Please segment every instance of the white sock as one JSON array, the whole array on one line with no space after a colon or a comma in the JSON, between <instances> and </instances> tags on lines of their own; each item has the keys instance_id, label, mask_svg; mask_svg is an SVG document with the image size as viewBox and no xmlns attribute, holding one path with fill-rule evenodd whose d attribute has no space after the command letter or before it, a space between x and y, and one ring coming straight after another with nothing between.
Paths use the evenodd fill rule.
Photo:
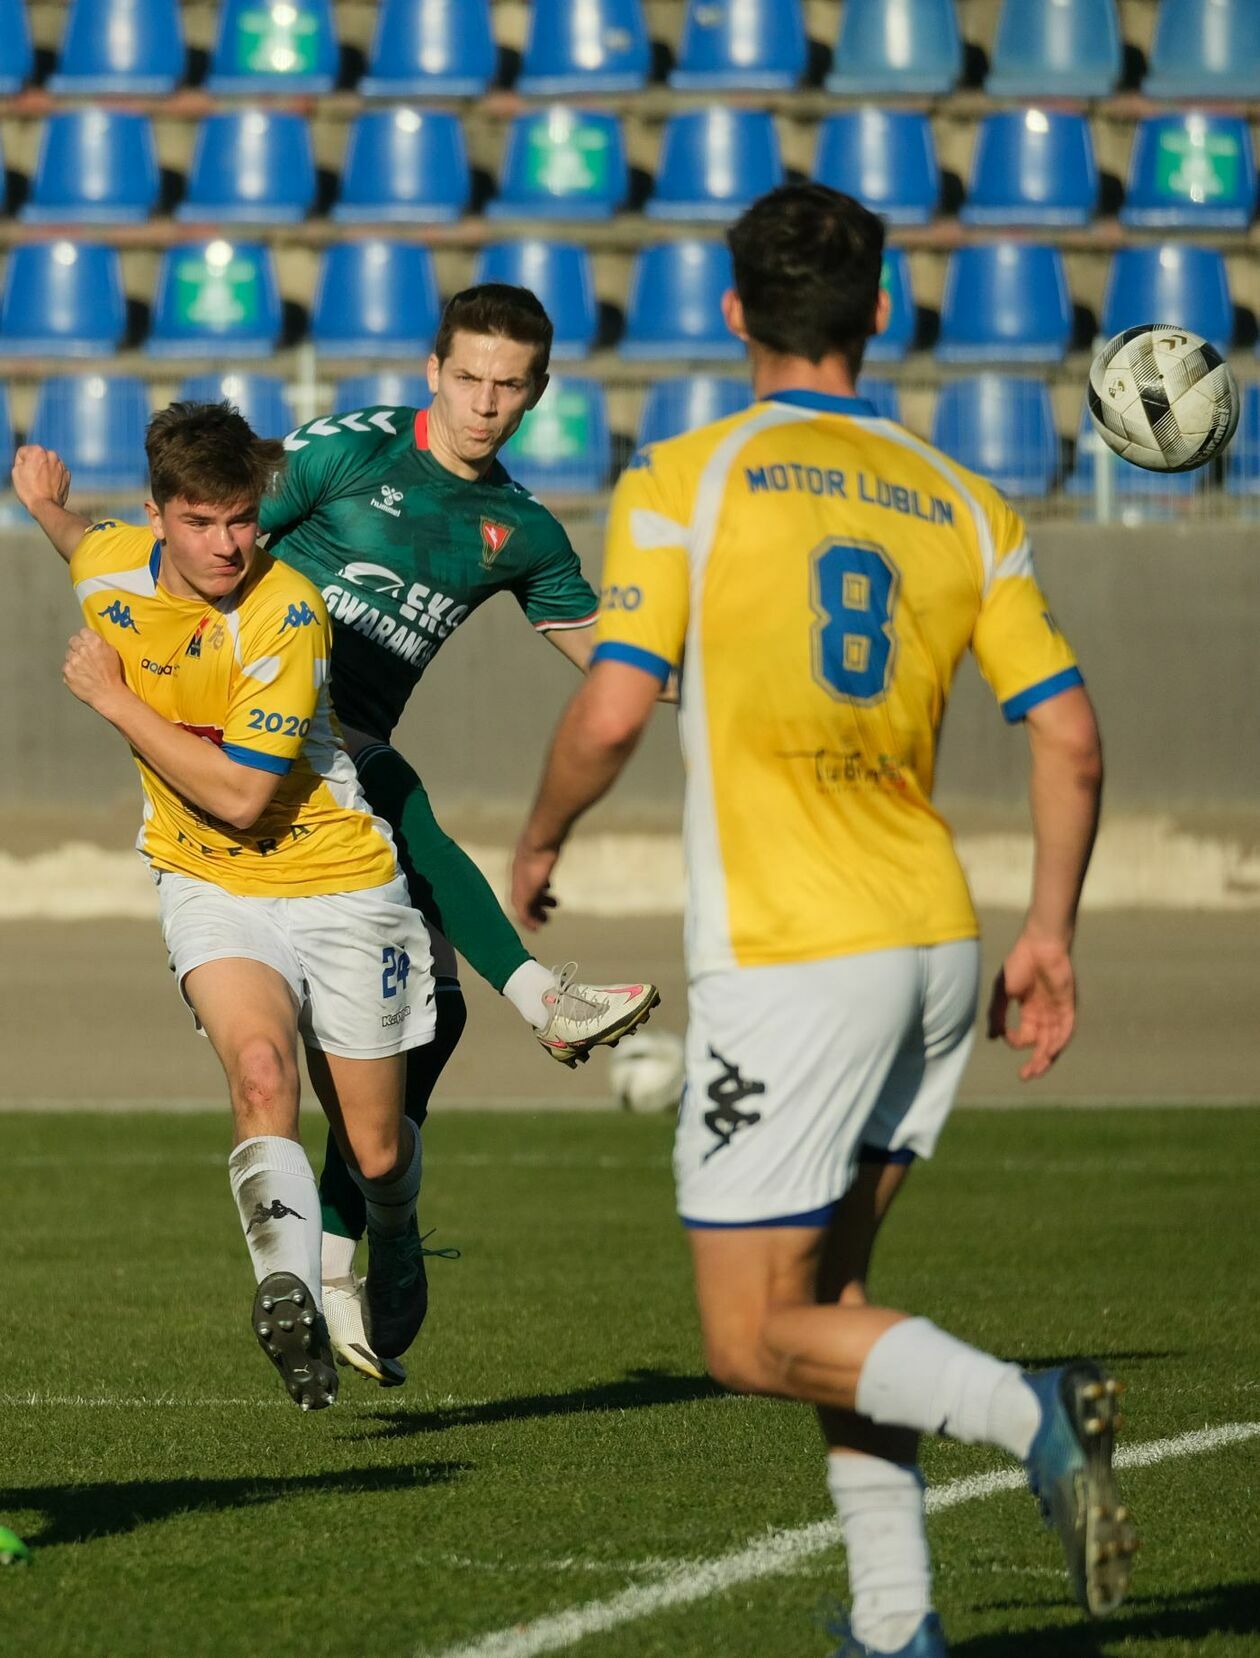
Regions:
<instances>
[{"instance_id":1,"label":"white sock","mask_svg":"<svg viewBox=\"0 0 1260 1658\"><path fill-rule=\"evenodd\" d=\"M834 1453L828 1457L828 1484L844 1534L850 1591L850 1619L854 1637L872 1652L894 1653L908 1643L931 1608L931 1566L924 1524L923 1479L919 1469L860 1454Z\"/></svg>"},{"instance_id":2,"label":"white sock","mask_svg":"<svg viewBox=\"0 0 1260 1658\"><path fill-rule=\"evenodd\" d=\"M1042 1417L1038 1400L1015 1365L1005 1363L963 1343L920 1317L893 1325L871 1348L859 1378L855 1404L859 1413L880 1424L896 1425L951 1437L965 1443L984 1443L999 1446L1024 1461Z\"/></svg>"},{"instance_id":3,"label":"white sock","mask_svg":"<svg viewBox=\"0 0 1260 1658\"><path fill-rule=\"evenodd\" d=\"M300 1279L319 1301L320 1291L321 1213L314 1173L300 1143L285 1138L269 1136L247 1139L234 1149L229 1160L229 1177L258 1283L273 1272L290 1272Z\"/></svg>"},{"instance_id":4,"label":"white sock","mask_svg":"<svg viewBox=\"0 0 1260 1658\"><path fill-rule=\"evenodd\" d=\"M406 1229L415 1211L421 1180L421 1143L419 1131L410 1119L403 1118L404 1134L408 1132L412 1135L412 1155L402 1173L389 1179L369 1180L352 1170L353 1178L364 1195L369 1229L381 1233L397 1233Z\"/></svg>"},{"instance_id":5,"label":"white sock","mask_svg":"<svg viewBox=\"0 0 1260 1658\"><path fill-rule=\"evenodd\" d=\"M535 1029L544 1029L551 1018L552 1009L543 1002L544 994L555 990L555 974L531 958L515 970L504 985L502 994Z\"/></svg>"},{"instance_id":6,"label":"white sock","mask_svg":"<svg viewBox=\"0 0 1260 1658\"><path fill-rule=\"evenodd\" d=\"M326 1282L351 1279L353 1273L353 1264L358 1244L358 1240L325 1231L322 1236L321 1253L321 1278Z\"/></svg>"}]
</instances>

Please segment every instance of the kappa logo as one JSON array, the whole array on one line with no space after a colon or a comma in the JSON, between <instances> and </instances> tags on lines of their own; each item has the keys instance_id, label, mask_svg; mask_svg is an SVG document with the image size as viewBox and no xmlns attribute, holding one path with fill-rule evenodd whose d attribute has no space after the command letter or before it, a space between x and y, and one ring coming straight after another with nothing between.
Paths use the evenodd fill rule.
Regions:
<instances>
[{"instance_id":1,"label":"kappa logo","mask_svg":"<svg viewBox=\"0 0 1260 1658\"><path fill-rule=\"evenodd\" d=\"M728 1061L710 1045L708 1055L723 1068L722 1073L708 1086L707 1093L715 1108L704 1114L704 1124L718 1139L718 1143L710 1148L701 1161L706 1162L718 1152L728 1147L739 1132L761 1122L761 1112L742 1112L737 1108L745 1098L766 1093L766 1085L762 1082L745 1080L736 1065Z\"/></svg>"},{"instance_id":2,"label":"kappa logo","mask_svg":"<svg viewBox=\"0 0 1260 1658\"><path fill-rule=\"evenodd\" d=\"M256 1224L262 1224L269 1220L280 1220L287 1217L305 1219L298 1213L276 1198L268 1206L259 1201L256 1205L247 1228L247 1237Z\"/></svg>"},{"instance_id":3,"label":"kappa logo","mask_svg":"<svg viewBox=\"0 0 1260 1658\"><path fill-rule=\"evenodd\" d=\"M130 606L115 598L107 607L97 614L124 630L130 630L139 633L139 629L132 617Z\"/></svg>"},{"instance_id":4,"label":"kappa logo","mask_svg":"<svg viewBox=\"0 0 1260 1658\"><path fill-rule=\"evenodd\" d=\"M483 544L481 563L483 568L490 569L514 532L515 526L506 525L483 517L480 520L480 531Z\"/></svg>"},{"instance_id":5,"label":"kappa logo","mask_svg":"<svg viewBox=\"0 0 1260 1658\"><path fill-rule=\"evenodd\" d=\"M402 517L398 506L404 499L403 492L387 485L380 487L379 498L373 498L370 504L374 508L397 518Z\"/></svg>"},{"instance_id":6,"label":"kappa logo","mask_svg":"<svg viewBox=\"0 0 1260 1658\"><path fill-rule=\"evenodd\" d=\"M340 575L350 584L384 596L397 597L402 593L403 578L396 572L378 564L364 561L351 563L340 570Z\"/></svg>"},{"instance_id":7,"label":"kappa logo","mask_svg":"<svg viewBox=\"0 0 1260 1658\"><path fill-rule=\"evenodd\" d=\"M300 605L290 603L280 630L281 635L290 628L296 629L319 622L318 617L304 600Z\"/></svg>"}]
</instances>

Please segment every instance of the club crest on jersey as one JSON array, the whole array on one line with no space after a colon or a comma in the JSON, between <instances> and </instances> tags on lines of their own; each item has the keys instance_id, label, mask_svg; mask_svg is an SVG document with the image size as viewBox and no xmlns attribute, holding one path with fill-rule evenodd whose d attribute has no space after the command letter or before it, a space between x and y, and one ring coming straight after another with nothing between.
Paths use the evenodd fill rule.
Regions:
<instances>
[{"instance_id":1,"label":"club crest on jersey","mask_svg":"<svg viewBox=\"0 0 1260 1658\"><path fill-rule=\"evenodd\" d=\"M484 569L491 569L513 533L515 526L508 526L483 517L480 520L480 531L483 544L481 564Z\"/></svg>"},{"instance_id":2,"label":"club crest on jersey","mask_svg":"<svg viewBox=\"0 0 1260 1658\"><path fill-rule=\"evenodd\" d=\"M198 624L196 629L186 648L185 655L190 658L199 659L202 653L203 637L209 624L209 618L204 616Z\"/></svg>"}]
</instances>

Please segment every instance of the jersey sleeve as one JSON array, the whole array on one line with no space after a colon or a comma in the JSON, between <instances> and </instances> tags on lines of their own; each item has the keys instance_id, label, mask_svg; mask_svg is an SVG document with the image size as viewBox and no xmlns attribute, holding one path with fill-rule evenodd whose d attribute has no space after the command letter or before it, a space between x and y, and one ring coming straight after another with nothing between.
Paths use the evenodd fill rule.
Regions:
<instances>
[{"instance_id":1,"label":"jersey sleeve","mask_svg":"<svg viewBox=\"0 0 1260 1658\"><path fill-rule=\"evenodd\" d=\"M90 525L74 549L69 562L70 579L77 593L82 584L102 575L123 571L134 566L147 568L154 583L160 558L160 548L148 530L105 518Z\"/></svg>"},{"instance_id":2,"label":"jersey sleeve","mask_svg":"<svg viewBox=\"0 0 1260 1658\"><path fill-rule=\"evenodd\" d=\"M556 522L545 548L513 584L513 591L528 620L538 632L575 629L592 625L597 617L598 597L583 575L578 557L562 527Z\"/></svg>"},{"instance_id":3,"label":"jersey sleeve","mask_svg":"<svg viewBox=\"0 0 1260 1658\"><path fill-rule=\"evenodd\" d=\"M260 504L259 530L277 540L288 528L312 515L323 503L335 498L367 462L364 437L355 435L361 428L367 435L367 446L373 450L382 430L373 433L359 414L348 417L358 423L354 429L345 429L335 417L321 418L298 428L284 439L286 462ZM390 414L395 411L375 411Z\"/></svg>"},{"instance_id":4,"label":"jersey sleeve","mask_svg":"<svg viewBox=\"0 0 1260 1658\"><path fill-rule=\"evenodd\" d=\"M1018 722L1040 703L1084 682L1074 654L1058 627L1036 578L1028 535L1022 519L997 496L994 509L988 514L992 537L993 557L971 643L976 659L1008 722Z\"/></svg>"},{"instance_id":5,"label":"jersey sleeve","mask_svg":"<svg viewBox=\"0 0 1260 1658\"><path fill-rule=\"evenodd\" d=\"M689 614L688 530L666 481L658 473L650 448L637 455L616 486L611 504L596 643L591 662L619 661L642 669L663 681L681 664Z\"/></svg>"},{"instance_id":6,"label":"jersey sleeve","mask_svg":"<svg viewBox=\"0 0 1260 1658\"><path fill-rule=\"evenodd\" d=\"M321 597L311 585L292 590L287 604L270 603L242 622L239 644L240 662L233 679L232 693L224 725L223 752L240 764L282 775L289 771L309 733L327 676L331 647L331 625Z\"/></svg>"}]
</instances>

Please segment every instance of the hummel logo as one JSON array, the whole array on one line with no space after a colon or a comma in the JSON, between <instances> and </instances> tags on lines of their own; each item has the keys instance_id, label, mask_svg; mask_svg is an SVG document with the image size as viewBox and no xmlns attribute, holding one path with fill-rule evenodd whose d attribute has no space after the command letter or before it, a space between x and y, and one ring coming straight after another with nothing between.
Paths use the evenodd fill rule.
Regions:
<instances>
[{"instance_id":1,"label":"hummel logo","mask_svg":"<svg viewBox=\"0 0 1260 1658\"><path fill-rule=\"evenodd\" d=\"M708 1056L723 1067L723 1073L709 1085L707 1092L715 1107L706 1113L703 1120L707 1128L718 1137L718 1143L709 1149L702 1162L728 1146L741 1129L752 1127L761 1120L761 1112L742 1112L736 1108L746 1097L766 1093L766 1084L756 1081L746 1081L741 1075L737 1066L728 1061L710 1046Z\"/></svg>"},{"instance_id":2,"label":"hummel logo","mask_svg":"<svg viewBox=\"0 0 1260 1658\"><path fill-rule=\"evenodd\" d=\"M260 1224L270 1220L280 1220L287 1217L305 1219L299 1213L288 1207L279 1199L273 1199L269 1206L260 1202L256 1205L247 1228L247 1237L256 1224Z\"/></svg>"},{"instance_id":3,"label":"hummel logo","mask_svg":"<svg viewBox=\"0 0 1260 1658\"><path fill-rule=\"evenodd\" d=\"M402 516L397 506L404 498L403 492L385 484L380 490L380 499L373 499L370 504L374 508L385 512L397 518Z\"/></svg>"}]
</instances>

